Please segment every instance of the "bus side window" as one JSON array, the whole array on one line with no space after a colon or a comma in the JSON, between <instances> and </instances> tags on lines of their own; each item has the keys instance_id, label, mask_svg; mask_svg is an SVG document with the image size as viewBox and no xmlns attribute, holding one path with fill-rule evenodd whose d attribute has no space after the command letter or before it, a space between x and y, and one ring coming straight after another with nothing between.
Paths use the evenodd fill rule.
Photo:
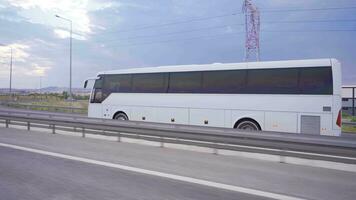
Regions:
<instances>
[{"instance_id":1,"label":"bus side window","mask_svg":"<svg viewBox=\"0 0 356 200\"><path fill-rule=\"evenodd\" d=\"M94 85L93 90L91 97L91 101L89 102L94 103L101 103L103 98L102 89L103 78L101 76L101 78L96 80Z\"/></svg>"},{"instance_id":2,"label":"bus side window","mask_svg":"<svg viewBox=\"0 0 356 200\"><path fill-rule=\"evenodd\" d=\"M300 76L299 87L301 91L302 94L326 95L332 95L333 93L333 83L332 68L330 67L314 67L312 68L307 68L301 69Z\"/></svg>"}]
</instances>

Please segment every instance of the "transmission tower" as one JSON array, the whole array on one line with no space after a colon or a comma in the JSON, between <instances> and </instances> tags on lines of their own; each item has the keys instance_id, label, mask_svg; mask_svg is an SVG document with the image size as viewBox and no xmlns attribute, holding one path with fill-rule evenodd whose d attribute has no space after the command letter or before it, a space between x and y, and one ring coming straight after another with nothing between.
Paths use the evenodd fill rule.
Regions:
<instances>
[{"instance_id":1,"label":"transmission tower","mask_svg":"<svg viewBox=\"0 0 356 200\"><path fill-rule=\"evenodd\" d=\"M260 32L260 13L258 9L254 4L253 6L252 0L244 0L243 7L243 13L245 13L245 29L246 33L245 50L245 61L249 61L253 56L258 62L260 59L260 43L259 45L260 38L259 40Z\"/></svg>"}]
</instances>

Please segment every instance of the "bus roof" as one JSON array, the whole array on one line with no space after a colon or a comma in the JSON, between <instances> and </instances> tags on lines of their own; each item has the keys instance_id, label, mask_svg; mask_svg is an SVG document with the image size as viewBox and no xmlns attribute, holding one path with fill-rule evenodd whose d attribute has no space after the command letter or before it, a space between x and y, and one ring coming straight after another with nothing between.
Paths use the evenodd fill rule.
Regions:
<instances>
[{"instance_id":1,"label":"bus roof","mask_svg":"<svg viewBox=\"0 0 356 200\"><path fill-rule=\"evenodd\" d=\"M109 74L128 74L147 73L170 72L176 72L199 71L204 71L225 70L248 69L271 68L294 68L299 67L332 66L332 61L336 59L320 59L298 60L274 61L253 62L237 63L224 63L202 64L184 65L168 66L152 67L132 68L116 70L107 71L99 72L98 75Z\"/></svg>"}]
</instances>

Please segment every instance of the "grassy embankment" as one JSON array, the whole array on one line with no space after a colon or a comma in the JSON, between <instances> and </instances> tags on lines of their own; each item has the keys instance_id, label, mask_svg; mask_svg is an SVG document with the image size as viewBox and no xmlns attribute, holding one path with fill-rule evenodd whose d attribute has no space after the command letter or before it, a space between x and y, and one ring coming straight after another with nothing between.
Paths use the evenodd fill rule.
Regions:
<instances>
[{"instance_id":1,"label":"grassy embankment","mask_svg":"<svg viewBox=\"0 0 356 200\"><path fill-rule=\"evenodd\" d=\"M342 131L345 132L352 133L356 133L356 126L344 125L342 127ZM347 114L343 114L343 120L344 120L352 122L356 122L356 117L354 116L352 116Z\"/></svg>"},{"instance_id":2,"label":"grassy embankment","mask_svg":"<svg viewBox=\"0 0 356 200\"><path fill-rule=\"evenodd\" d=\"M24 108L33 110L61 112L72 112L84 114L87 113L88 101L89 96L75 96L76 101L67 101L67 96L64 92L64 94L41 94L19 95L13 95L11 102L9 96L0 96L0 102L10 102L9 106L16 108ZM74 108L73 111L69 108Z\"/></svg>"}]
</instances>

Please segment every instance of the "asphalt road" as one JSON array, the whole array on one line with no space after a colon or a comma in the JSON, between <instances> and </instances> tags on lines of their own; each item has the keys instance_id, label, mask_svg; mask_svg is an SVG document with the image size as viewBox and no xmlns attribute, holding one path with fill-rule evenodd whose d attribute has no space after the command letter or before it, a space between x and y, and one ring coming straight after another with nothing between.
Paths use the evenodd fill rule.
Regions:
<instances>
[{"instance_id":1,"label":"asphalt road","mask_svg":"<svg viewBox=\"0 0 356 200\"><path fill-rule=\"evenodd\" d=\"M0 128L0 143L11 144L40 150L102 161L188 177L279 194L308 199L339 200L356 200L356 173L311 167L285 164L228 156L218 156L210 154L125 143L120 143L88 138L84 139L77 137L11 129ZM199 184L190 183L96 165L17 150L0 147L0 196L6 199L128 199L260 199L262 198L252 194L246 194L209 187Z\"/></svg>"},{"instance_id":2,"label":"asphalt road","mask_svg":"<svg viewBox=\"0 0 356 200\"><path fill-rule=\"evenodd\" d=\"M46 200L53 199L58 200L81 199L85 200L92 199L98 200L115 199L126 200L141 199L159 200L178 199L202 199L206 200L221 199L228 200L239 199L250 200L267 199L246 194L233 192L192 184L146 175L139 174L111 168L62 159L52 157L8 148L0 147L0 189L1 199L11 200L26 199L33 200L37 199Z\"/></svg>"}]
</instances>

